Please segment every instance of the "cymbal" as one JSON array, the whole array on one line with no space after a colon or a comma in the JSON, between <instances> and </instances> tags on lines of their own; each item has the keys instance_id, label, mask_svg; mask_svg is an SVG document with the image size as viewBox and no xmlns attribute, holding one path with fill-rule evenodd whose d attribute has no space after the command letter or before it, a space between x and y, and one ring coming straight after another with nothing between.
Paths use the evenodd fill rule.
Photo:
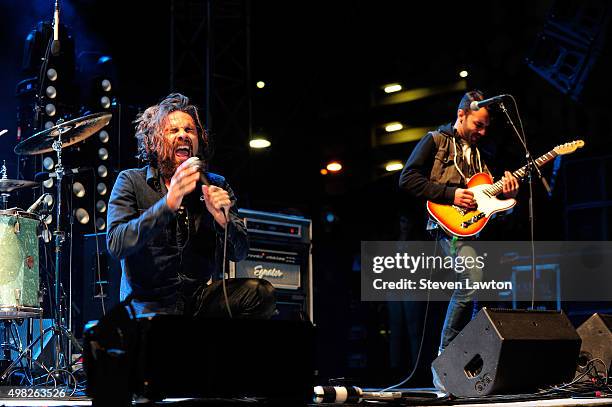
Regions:
<instances>
[{"instance_id":1,"label":"cymbal","mask_svg":"<svg viewBox=\"0 0 612 407\"><path fill-rule=\"evenodd\" d=\"M25 180L5 179L0 179L0 193L9 193L13 191L18 189L31 187L35 187L39 185L39 183L32 181Z\"/></svg>"},{"instance_id":2,"label":"cymbal","mask_svg":"<svg viewBox=\"0 0 612 407\"><path fill-rule=\"evenodd\" d=\"M68 147L81 141L89 137L108 124L112 117L112 113L100 112L73 119L54 126L48 129L39 132L24 140L15 146L14 153L21 155L32 155L45 153L53 151L53 142L58 140L61 135L62 148Z\"/></svg>"}]
</instances>

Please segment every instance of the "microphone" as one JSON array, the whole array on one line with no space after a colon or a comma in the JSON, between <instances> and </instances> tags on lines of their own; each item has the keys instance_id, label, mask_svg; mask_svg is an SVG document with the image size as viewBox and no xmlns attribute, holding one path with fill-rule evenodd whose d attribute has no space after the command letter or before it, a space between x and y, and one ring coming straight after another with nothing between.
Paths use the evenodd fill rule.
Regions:
<instances>
[{"instance_id":1,"label":"microphone","mask_svg":"<svg viewBox=\"0 0 612 407\"><path fill-rule=\"evenodd\" d=\"M363 400L367 400L390 401L397 400L402 398L402 393L398 391L390 392L373 392L363 391L360 387L354 386L316 386L314 388L313 403L318 404L328 403L341 404L346 403L355 404L359 403Z\"/></svg>"},{"instance_id":2,"label":"microphone","mask_svg":"<svg viewBox=\"0 0 612 407\"><path fill-rule=\"evenodd\" d=\"M35 174L34 178L36 182L40 182L45 181L51 178L58 178L58 172L39 172ZM78 167L71 169L64 169L64 176L68 176L84 172L93 169L90 167Z\"/></svg>"},{"instance_id":3,"label":"microphone","mask_svg":"<svg viewBox=\"0 0 612 407\"><path fill-rule=\"evenodd\" d=\"M510 96L506 94L503 95L500 95L479 101L472 101L470 104L470 109L473 111L477 111L481 108L488 106L492 104L498 103L502 102L504 98Z\"/></svg>"},{"instance_id":4,"label":"microphone","mask_svg":"<svg viewBox=\"0 0 612 407\"><path fill-rule=\"evenodd\" d=\"M53 56L57 56L60 50L59 31L59 0L56 0L55 3L54 15L53 32L53 40L51 46L51 52Z\"/></svg>"},{"instance_id":5,"label":"microphone","mask_svg":"<svg viewBox=\"0 0 612 407\"><path fill-rule=\"evenodd\" d=\"M213 186L207 176L205 171L204 162L194 155L187 160L191 164L189 165L198 167L200 177L199 181L204 185L209 186L207 187ZM229 216L229 210L227 207L223 207L222 210L226 218Z\"/></svg>"},{"instance_id":6,"label":"microphone","mask_svg":"<svg viewBox=\"0 0 612 407\"><path fill-rule=\"evenodd\" d=\"M41 204L46 196L51 194L45 193L44 193L25 211L28 213L33 213Z\"/></svg>"}]
</instances>

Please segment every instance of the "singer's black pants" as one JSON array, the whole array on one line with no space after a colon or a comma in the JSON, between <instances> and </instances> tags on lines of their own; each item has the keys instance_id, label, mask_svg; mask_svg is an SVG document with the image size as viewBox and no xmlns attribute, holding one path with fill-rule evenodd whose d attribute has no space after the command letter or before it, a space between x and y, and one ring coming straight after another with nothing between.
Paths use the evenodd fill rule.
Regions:
<instances>
[{"instance_id":1,"label":"singer's black pants","mask_svg":"<svg viewBox=\"0 0 612 407\"><path fill-rule=\"evenodd\" d=\"M132 307L137 315L148 314L146 313L185 315L206 318L223 318L229 316L223 291L222 281L215 281L210 284L202 284L194 290L181 291L176 298L154 301L141 301L135 298L131 299ZM267 281L262 279L237 278L226 280L228 300L233 318L268 319L276 312L276 305L273 286Z\"/></svg>"},{"instance_id":2,"label":"singer's black pants","mask_svg":"<svg viewBox=\"0 0 612 407\"><path fill-rule=\"evenodd\" d=\"M226 280L228 302L233 318L269 319L276 310L274 289L268 281L261 279L238 278ZM220 318L229 316L227 305L223 291L222 281L215 281L208 285L204 285L198 288L193 298L193 302L185 309L186 314L207 318Z\"/></svg>"}]
</instances>

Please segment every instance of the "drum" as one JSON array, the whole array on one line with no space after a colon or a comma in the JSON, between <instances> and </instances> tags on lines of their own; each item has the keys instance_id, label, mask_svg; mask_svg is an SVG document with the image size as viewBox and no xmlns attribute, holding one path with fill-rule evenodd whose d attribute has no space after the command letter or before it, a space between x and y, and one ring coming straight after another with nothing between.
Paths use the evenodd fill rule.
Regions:
<instances>
[{"instance_id":1,"label":"drum","mask_svg":"<svg viewBox=\"0 0 612 407\"><path fill-rule=\"evenodd\" d=\"M36 216L27 212L12 210L0 210L0 319L6 319L23 318L40 315L41 311L39 300L39 253L38 230L40 222Z\"/></svg>"}]
</instances>

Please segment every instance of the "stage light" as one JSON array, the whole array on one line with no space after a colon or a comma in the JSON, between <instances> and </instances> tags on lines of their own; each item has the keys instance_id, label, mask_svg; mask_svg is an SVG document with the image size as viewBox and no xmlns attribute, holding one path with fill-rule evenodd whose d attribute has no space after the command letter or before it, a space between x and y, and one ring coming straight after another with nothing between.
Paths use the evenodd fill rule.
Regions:
<instances>
[{"instance_id":1,"label":"stage light","mask_svg":"<svg viewBox=\"0 0 612 407\"><path fill-rule=\"evenodd\" d=\"M54 123L52 121L49 121L45 122L45 126L44 124L45 129L48 129L54 126Z\"/></svg>"},{"instance_id":2,"label":"stage light","mask_svg":"<svg viewBox=\"0 0 612 407\"><path fill-rule=\"evenodd\" d=\"M48 86L46 89L46 94L48 98L52 99L56 97L57 96L57 92L55 87L53 86Z\"/></svg>"},{"instance_id":3,"label":"stage light","mask_svg":"<svg viewBox=\"0 0 612 407\"><path fill-rule=\"evenodd\" d=\"M103 218L99 217L97 218L96 219L96 226L98 230L104 230L106 226L105 221Z\"/></svg>"},{"instance_id":4,"label":"stage light","mask_svg":"<svg viewBox=\"0 0 612 407\"><path fill-rule=\"evenodd\" d=\"M97 169L98 175L103 178L104 178L108 175L108 171L106 166L102 165L99 165Z\"/></svg>"},{"instance_id":5,"label":"stage light","mask_svg":"<svg viewBox=\"0 0 612 407\"><path fill-rule=\"evenodd\" d=\"M44 181L43 182L43 186L46 188L52 188L54 184L53 179L54 178L50 178Z\"/></svg>"},{"instance_id":6,"label":"stage light","mask_svg":"<svg viewBox=\"0 0 612 407\"><path fill-rule=\"evenodd\" d=\"M74 194L77 198L81 198L85 196L86 192L85 188L82 183L79 182L75 182L72 187L73 192Z\"/></svg>"},{"instance_id":7,"label":"stage light","mask_svg":"<svg viewBox=\"0 0 612 407\"><path fill-rule=\"evenodd\" d=\"M329 223L333 223L336 219L335 215L332 212L328 212L325 217L325 220Z\"/></svg>"},{"instance_id":8,"label":"stage light","mask_svg":"<svg viewBox=\"0 0 612 407\"><path fill-rule=\"evenodd\" d=\"M259 137L261 138L256 138L249 141L249 146L252 148L256 149L260 149L267 148L271 146L271 142L269 140Z\"/></svg>"},{"instance_id":9,"label":"stage light","mask_svg":"<svg viewBox=\"0 0 612 407\"><path fill-rule=\"evenodd\" d=\"M111 103L110 97L104 96L100 98L100 102L101 106L105 109L107 109L110 107Z\"/></svg>"},{"instance_id":10,"label":"stage light","mask_svg":"<svg viewBox=\"0 0 612 407\"><path fill-rule=\"evenodd\" d=\"M463 70L459 72L459 76L462 78L466 78L469 74L468 71L464 70Z\"/></svg>"},{"instance_id":11,"label":"stage light","mask_svg":"<svg viewBox=\"0 0 612 407\"><path fill-rule=\"evenodd\" d=\"M265 87L265 82L261 81L258 81L256 84L257 88L261 89Z\"/></svg>"},{"instance_id":12,"label":"stage light","mask_svg":"<svg viewBox=\"0 0 612 407\"><path fill-rule=\"evenodd\" d=\"M336 161L334 161L327 164L326 169L331 172L338 172L342 169L342 165L338 162Z\"/></svg>"},{"instance_id":13,"label":"stage light","mask_svg":"<svg viewBox=\"0 0 612 407\"><path fill-rule=\"evenodd\" d=\"M107 192L107 188L105 184L103 183L98 183L97 186L97 191L99 195L105 195Z\"/></svg>"},{"instance_id":14,"label":"stage light","mask_svg":"<svg viewBox=\"0 0 612 407\"><path fill-rule=\"evenodd\" d=\"M386 125L385 126L385 131L389 132L393 132L401 130L403 127L402 123L398 122L393 122Z\"/></svg>"},{"instance_id":15,"label":"stage light","mask_svg":"<svg viewBox=\"0 0 612 407\"><path fill-rule=\"evenodd\" d=\"M89 215L87 211L83 208L77 208L75 212L75 217L79 223L83 224L87 224L89 221Z\"/></svg>"},{"instance_id":16,"label":"stage light","mask_svg":"<svg viewBox=\"0 0 612 407\"><path fill-rule=\"evenodd\" d=\"M48 215L44 218L43 222L48 225L52 223L53 219L53 216L52 215Z\"/></svg>"},{"instance_id":17,"label":"stage light","mask_svg":"<svg viewBox=\"0 0 612 407\"><path fill-rule=\"evenodd\" d=\"M54 105L50 103L45 106L45 112L47 115L52 117L53 116L56 114L56 110L55 105Z\"/></svg>"},{"instance_id":18,"label":"stage light","mask_svg":"<svg viewBox=\"0 0 612 407\"><path fill-rule=\"evenodd\" d=\"M102 86L103 91L108 92L110 92L111 88L111 82L107 79L103 79L101 83L101 88Z\"/></svg>"},{"instance_id":19,"label":"stage light","mask_svg":"<svg viewBox=\"0 0 612 407\"><path fill-rule=\"evenodd\" d=\"M50 81L53 81L57 80L58 76L58 75L57 71L53 68L51 68L47 70L47 76Z\"/></svg>"},{"instance_id":20,"label":"stage light","mask_svg":"<svg viewBox=\"0 0 612 407\"><path fill-rule=\"evenodd\" d=\"M389 161L385 166L385 170L389 172L397 171L402 169L403 167L403 163L399 161Z\"/></svg>"},{"instance_id":21,"label":"stage light","mask_svg":"<svg viewBox=\"0 0 612 407\"><path fill-rule=\"evenodd\" d=\"M109 155L108 150L105 148L103 147L98 150L98 155L101 160L107 160Z\"/></svg>"},{"instance_id":22,"label":"stage light","mask_svg":"<svg viewBox=\"0 0 612 407\"><path fill-rule=\"evenodd\" d=\"M107 207L105 201L103 200L98 200L96 203L96 207L97 211L102 213L106 211Z\"/></svg>"},{"instance_id":23,"label":"stage light","mask_svg":"<svg viewBox=\"0 0 612 407\"><path fill-rule=\"evenodd\" d=\"M52 170L54 168L55 164L53 158L49 157L45 157L43 161L43 168L48 171Z\"/></svg>"},{"instance_id":24,"label":"stage light","mask_svg":"<svg viewBox=\"0 0 612 407\"><path fill-rule=\"evenodd\" d=\"M389 84L384 86L384 92L389 94L390 93L394 93L402 90L402 86L401 85L397 83L392 83L394 84Z\"/></svg>"},{"instance_id":25,"label":"stage light","mask_svg":"<svg viewBox=\"0 0 612 407\"><path fill-rule=\"evenodd\" d=\"M326 175L328 174L328 170L325 168L324 168L320 170L321 175Z\"/></svg>"},{"instance_id":26,"label":"stage light","mask_svg":"<svg viewBox=\"0 0 612 407\"><path fill-rule=\"evenodd\" d=\"M47 194L43 200L46 205L50 208L53 206L54 202L54 200L53 195L49 194Z\"/></svg>"},{"instance_id":27,"label":"stage light","mask_svg":"<svg viewBox=\"0 0 612 407\"><path fill-rule=\"evenodd\" d=\"M101 130L99 133L99 138L102 143L108 143L108 142L110 138L109 133L105 130Z\"/></svg>"}]
</instances>

